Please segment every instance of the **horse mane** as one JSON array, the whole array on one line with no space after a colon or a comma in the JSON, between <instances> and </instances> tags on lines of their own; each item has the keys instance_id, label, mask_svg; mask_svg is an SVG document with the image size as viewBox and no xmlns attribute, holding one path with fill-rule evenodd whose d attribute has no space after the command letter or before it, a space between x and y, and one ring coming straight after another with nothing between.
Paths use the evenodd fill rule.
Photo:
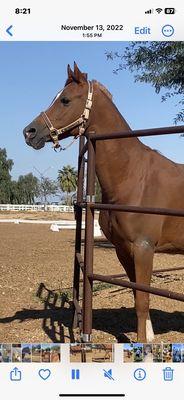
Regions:
<instances>
[{"instance_id":1,"label":"horse mane","mask_svg":"<svg viewBox=\"0 0 184 400\"><path fill-rule=\"evenodd\" d=\"M160 151L156 149L152 149L153 151L161 155L163 155Z\"/></svg>"},{"instance_id":2,"label":"horse mane","mask_svg":"<svg viewBox=\"0 0 184 400\"><path fill-rule=\"evenodd\" d=\"M111 101L113 98L112 94L111 94L105 86L96 80L92 80L92 83L96 84L103 93L109 98L110 98Z\"/></svg>"}]
</instances>

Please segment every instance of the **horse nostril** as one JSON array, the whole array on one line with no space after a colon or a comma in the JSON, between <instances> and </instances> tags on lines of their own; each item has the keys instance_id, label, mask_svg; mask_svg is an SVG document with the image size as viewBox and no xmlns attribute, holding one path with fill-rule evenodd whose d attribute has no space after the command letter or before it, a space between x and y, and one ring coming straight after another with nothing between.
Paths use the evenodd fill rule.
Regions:
<instances>
[{"instance_id":1,"label":"horse nostril","mask_svg":"<svg viewBox=\"0 0 184 400\"><path fill-rule=\"evenodd\" d=\"M34 128L30 128L28 132L33 133L37 132L36 131L36 129Z\"/></svg>"},{"instance_id":2,"label":"horse nostril","mask_svg":"<svg viewBox=\"0 0 184 400\"><path fill-rule=\"evenodd\" d=\"M28 139L31 139L35 137L36 136L36 132L37 132L36 128L29 128L31 129L27 130L25 134Z\"/></svg>"}]
</instances>

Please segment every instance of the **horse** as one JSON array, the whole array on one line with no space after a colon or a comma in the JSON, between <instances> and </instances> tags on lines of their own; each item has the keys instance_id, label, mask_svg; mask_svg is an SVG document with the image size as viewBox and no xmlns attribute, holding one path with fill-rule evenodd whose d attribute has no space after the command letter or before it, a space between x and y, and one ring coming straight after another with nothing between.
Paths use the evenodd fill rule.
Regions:
<instances>
[{"instance_id":1,"label":"horse","mask_svg":"<svg viewBox=\"0 0 184 400\"><path fill-rule=\"evenodd\" d=\"M145 145L136 136L131 138L115 139L96 142L96 160L95 164L96 172L101 188L103 203L134 205L142 207L159 207L184 209L184 170L183 165L174 162ZM95 80L89 81L86 73L82 73L75 62L73 71L69 64L67 70L68 75L64 88L57 95L47 110L35 118L23 131L26 143L36 149L42 149L46 142L53 142L56 149L60 146L59 141L70 136L75 140L79 136L93 132L97 135L103 133L131 132L131 128L113 103L112 95L102 84ZM153 266L153 258L156 251L162 252L171 251L176 252L184 252L184 220L178 217L129 213L104 210L100 211L99 220L100 226L107 239L114 245L118 259L124 268L130 281L142 284L150 285ZM137 341L143 343L153 341L154 335L149 312L149 293L141 292L137 289L134 293L137 321Z\"/></svg>"}]
</instances>

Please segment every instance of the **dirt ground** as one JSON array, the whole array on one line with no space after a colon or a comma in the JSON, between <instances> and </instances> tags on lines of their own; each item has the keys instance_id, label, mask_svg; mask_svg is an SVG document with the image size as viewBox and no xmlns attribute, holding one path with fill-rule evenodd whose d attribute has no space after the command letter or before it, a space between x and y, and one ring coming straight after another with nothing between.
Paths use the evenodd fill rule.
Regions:
<instances>
[{"instance_id":1,"label":"dirt ground","mask_svg":"<svg viewBox=\"0 0 184 400\"><path fill-rule=\"evenodd\" d=\"M63 213L63 212L35 211L9 211L0 211L0 219L18 219L35 220L39 220L37 219L44 220L72 220L74 219L73 212L67 213L68 212Z\"/></svg>"},{"instance_id":2,"label":"dirt ground","mask_svg":"<svg viewBox=\"0 0 184 400\"><path fill-rule=\"evenodd\" d=\"M73 332L71 328L72 313L71 306L71 296L74 244L74 231L65 230L58 232L51 232L48 225L20 224L0 223L1 248L0 255L0 343L59 342L75 341L79 337L77 329ZM95 282L93 305L93 342L124 342L136 340L136 320L131 290L117 287L109 287L105 284ZM155 333L155 342L184 342L184 303L151 295L151 316ZM108 248L96 243L94 251L94 271L104 274L117 274L122 272L122 268L117 259L113 248ZM180 293L184 292L184 271L160 274L152 278L152 285L158 287L175 291ZM155 254L154 268L183 266L183 255L177 255ZM52 214L52 219L67 219L66 214L62 215L58 213ZM10 218L23 218L20 212L16 215L11 213ZM7 217L6 213L0 213L0 218ZM42 216L49 220L48 213ZM71 213L67 217L71 219Z\"/></svg>"}]
</instances>

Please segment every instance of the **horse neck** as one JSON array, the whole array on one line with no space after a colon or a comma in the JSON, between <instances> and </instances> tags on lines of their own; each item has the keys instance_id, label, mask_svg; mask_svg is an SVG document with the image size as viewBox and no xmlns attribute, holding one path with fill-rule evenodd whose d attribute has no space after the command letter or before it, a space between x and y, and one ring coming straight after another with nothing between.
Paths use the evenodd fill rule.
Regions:
<instances>
[{"instance_id":1,"label":"horse neck","mask_svg":"<svg viewBox=\"0 0 184 400\"><path fill-rule=\"evenodd\" d=\"M96 141L96 160L95 164L96 168L96 172L102 189L103 194L106 194L108 198L112 201L114 198L116 187L126 179L135 163L137 159L137 155L140 150L142 143L136 138L128 138L124 139L120 139L102 140ZM109 97L104 94L101 90L97 89L95 93L93 107L91 112L90 125L88 128L88 132L93 131L97 134L104 133L131 132L131 129Z\"/></svg>"}]
</instances>

